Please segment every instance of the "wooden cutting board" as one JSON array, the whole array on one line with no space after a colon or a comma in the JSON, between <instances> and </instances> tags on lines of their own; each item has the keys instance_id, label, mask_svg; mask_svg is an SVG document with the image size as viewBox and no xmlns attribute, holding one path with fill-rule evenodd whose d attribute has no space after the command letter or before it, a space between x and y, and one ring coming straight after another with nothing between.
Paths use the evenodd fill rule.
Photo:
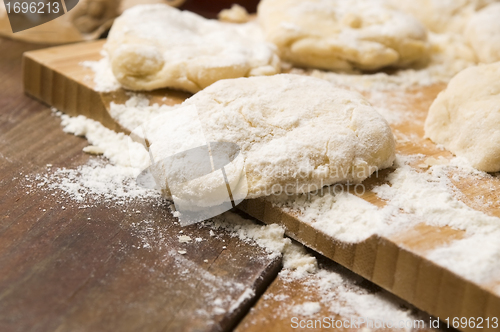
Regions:
<instances>
[{"instance_id":1,"label":"wooden cutting board","mask_svg":"<svg viewBox=\"0 0 500 332\"><path fill-rule=\"evenodd\" d=\"M466 280L425 258L426 253L433 249L449 244L463 237L464 232L445 227L438 228L421 223L412 229L389 236L373 236L359 243L343 243L322 232L315 229L309 224L300 220L300 216L287 213L263 199L246 200L237 207L265 223L278 223L284 226L289 236L339 263L423 310L444 320L458 317L477 318L500 317L500 295L493 290L500 285L500 279L487 284L477 284ZM110 93L99 93L94 90L93 72L79 64L85 60L100 60L99 53L104 41L98 41L58 47L26 53L24 59L24 79L25 91L30 95L70 115L81 114L102 122L108 128L125 131L111 117L108 112L110 102L123 103L127 98L123 89ZM452 154L439 149L431 142L423 139L423 124L429 105L445 85L436 85L399 93L397 97L390 92L385 94L385 103L401 103L402 98L406 102L398 107L413 112L413 121L390 126L399 138L397 146L398 153L407 155L420 153L425 157L413 163L415 167L428 157L442 156L450 160ZM500 181L498 177L478 181L466 177L454 183L461 192L460 199L471 207L500 218ZM148 93L152 102L171 104L182 102L188 95L181 92L164 89ZM368 187L383 183L390 171L381 171L378 176L364 182ZM385 204L369 189L361 198L377 206ZM483 197L483 203L478 205L475 198L479 195Z\"/></svg>"}]
</instances>

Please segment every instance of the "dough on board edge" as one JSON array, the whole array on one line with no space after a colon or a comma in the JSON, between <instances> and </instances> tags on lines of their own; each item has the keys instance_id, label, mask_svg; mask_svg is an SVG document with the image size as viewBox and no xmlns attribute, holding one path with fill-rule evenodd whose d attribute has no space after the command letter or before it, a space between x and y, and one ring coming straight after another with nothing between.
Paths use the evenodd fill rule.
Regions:
<instances>
[{"instance_id":1,"label":"dough on board edge","mask_svg":"<svg viewBox=\"0 0 500 332\"><path fill-rule=\"evenodd\" d=\"M479 11L472 16L467 25L465 31L465 38L474 51L479 61L483 63L490 63L500 61L500 3L496 3L488 6Z\"/></svg>"},{"instance_id":2,"label":"dough on board edge","mask_svg":"<svg viewBox=\"0 0 500 332\"><path fill-rule=\"evenodd\" d=\"M294 194L315 191L325 186L340 182L360 183L377 170L392 166L395 156L395 142L391 129L385 120L359 93L339 88L323 80L311 77L287 74L273 76L244 78L219 81L185 101L180 107L196 107L206 142L230 142L240 146L242 159L238 161L243 163L226 172L231 188L238 186L244 175L247 188L246 199L284 193ZM177 131L196 133L195 121L185 121L182 128L169 119L166 123L153 122L145 131L149 133L149 140L159 153L155 155L155 160L161 160L189 147L200 146L199 142L187 143L192 135L182 136ZM222 199L217 199L218 189L210 187L209 183L217 183L205 177L202 181L191 181L194 187L184 193L191 201L198 194L198 201L207 199L214 204L220 204ZM158 182L167 187L167 171L165 164L158 164L151 170ZM167 131L171 137L177 137L178 142L164 142L161 133ZM164 192L167 197L171 194L168 189ZM177 192L178 199L184 195Z\"/></svg>"},{"instance_id":3,"label":"dough on board edge","mask_svg":"<svg viewBox=\"0 0 500 332\"><path fill-rule=\"evenodd\" d=\"M439 94L431 106L425 124L425 135L436 143L442 145L457 156L465 157L476 169L488 172L495 172L500 171L500 82L500 62L491 64L481 65L468 68L456 75L449 83L447 88Z\"/></svg>"},{"instance_id":4,"label":"dough on board edge","mask_svg":"<svg viewBox=\"0 0 500 332\"><path fill-rule=\"evenodd\" d=\"M492 3L498 2L499 0L411 0L384 0L394 8L398 9L414 16L421 22L431 31L437 33L455 33L462 34L469 20L474 13Z\"/></svg>"},{"instance_id":5,"label":"dough on board edge","mask_svg":"<svg viewBox=\"0 0 500 332\"><path fill-rule=\"evenodd\" d=\"M155 5L139 5L127 10L115 20L104 48L108 53L113 73L123 87L133 90L151 90L165 87L179 89L194 93L221 79L275 74L280 72L280 62L275 46L265 41L257 24L253 22L242 24L225 23L207 19L187 11L181 11L167 5L159 4Z\"/></svg>"},{"instance_id":6,"label":"dough on board edge","mask_svg":"<svg viewBox=\"0 0 500 332\"><path fill-rule=\"evenodd\" d=\"M349 70L355 68L373 70L389 66L406 66L427 56L429 47L425 27L412 16L391 8L382 1L340 0L262 0L258 7L258 20L264 31L266 38L277 45L282 58L296 65L331 70Z\"/></svg>"}]
</instances>

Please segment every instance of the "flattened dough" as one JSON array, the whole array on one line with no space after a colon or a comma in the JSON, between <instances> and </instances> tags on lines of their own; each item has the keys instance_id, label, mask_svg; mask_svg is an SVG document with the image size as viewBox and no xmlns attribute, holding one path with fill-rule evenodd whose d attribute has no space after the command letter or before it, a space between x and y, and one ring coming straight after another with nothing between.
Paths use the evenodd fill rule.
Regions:
<instances>
[{"instance_id":1,"label":"flattened dough","mask_svg":"<svg viewBox=\"0 0 500 332\"><path fill-rule=\"evenodd\" d=\"M280 69L280 62L273 45L264 42L256 23L238 24L224 23L214 20L207 20L193 13L176 9L167 5L158 4L137 6L127 10L115 22L110 32L105 48L109 55L113 72L117 79L125 88L133 90L150 90L166 87L180 89L194 93L221 79L276 74Z\"/></svg>"},{"instance_id":2,"label":"flattened dough","mask_svg":"<svg viewBox=\"0 0 500 332\"><path fill-rule=\"evenodd\" d=\"M283 60L287 60L296 65L333 70L347 70L353 67L369 70L373 70L388 66L405 66L425 56L428 50L426 30L421 23L411 16L389 8L379 1L346 0L262 0L258 8L258 18L267 39L277 45Z\"/></svg>"},{"instance_id":3,"label":"flattened dough","mask_svg":"<svg viewBox=\"0 0 500 332\"><path fill-rule=\"evenodd\" d=\"M477 11L490 4L499 0L387 0L393 7L404 11L414 16L422 22L430 31L438 33L452 32L459 33L463 33L466 25L471 16Z\"/></svg>"},{"instance_id":4,"label":"flattened dough","mask_svg":"<svg viewBox=\"0 0 500 332\"><path fill-rule=\"evenodd\" d=\"M465 34L467 41L473 48L479 61L485 63L490 63L500 61L500 3L495 3L484 8L472 16L467 25L465 32Z\"/></svg>"},{"instance_id":5,"label":"flattened dough","mask_svg":"<svg viewBox=\"0 0 500 332\"><path fill-rule=\"evenodd\" d=\"M348 181L358 184L378 169L386 168L392 165L395 157L395 144L392 132L386 121L359 93L338 88L323 80L311 77L287 74L273 76L231 79L219 81L185 101L180 107L196 107L206 142L230 142L240 146L244 172L229 171L227 176L232 188L241 180L241 176L245 175L249 199L279 193L304 193L317 190L326 185ZM154 160L162 160L187 147L200 146L199 142L188 143L189 138L197 136L196 121L185 121L184 127L176 125L155 123L147 131L155 151ZM212 192L209 183L213 182L206 178L196 189L192 189L186 196L193 197L192 193L203 194L211 200L220 203L215 194L207 195ZM164 165L156 168L154 172L159 182L166 185ZM179 142L162 142L157 139L167 130L171 137L178 137ZM193 133L187 137L176 134L176 130Z\"/></svg>"},{"instance_id":6,"label":"flattened dough","mask_svg":"<svg viewBox=\"0 0 500 332\"><path fill-rule=\"evenodd\" d=\"M500 81L500 63L471 67L462 71L452 79L445 90L441 92L431 106L425 124L425 135L433 141L444 146L455 155L465 157L477 169L488 172L496 172L500 170Z\"/></svg>"}]
</instances>

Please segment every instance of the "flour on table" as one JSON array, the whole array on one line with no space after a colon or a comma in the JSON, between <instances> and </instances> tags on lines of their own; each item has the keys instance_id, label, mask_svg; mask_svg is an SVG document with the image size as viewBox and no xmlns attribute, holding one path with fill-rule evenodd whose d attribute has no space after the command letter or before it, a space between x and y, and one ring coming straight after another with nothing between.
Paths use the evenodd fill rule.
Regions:
<instances>
[{"instance_id":1,"label":"flour on table","mask_svg":"<svg viewBox=\"0 0 500 332\"><path fill-rule=\"evenodd\" d=\"M109 92L114 91L120 88L121 86L113 74L111 68L106 52L101 51L102 59L98 61L82 61L81 65L92 70L94 74L93 78L94 86L95 91L102 92Z\"/></svg>"},{"instance_id":2,"label":"flour on table","mask_svg":"<svg viewBox=\"0 0 500 332\"><path fill-rule=\"evenodd\" d=\"M173 106L154 104L150 105L148 98L141 94L129 94L130 98L123 104L117 104L111 101L109 113L114 120L124 128L132 132L143 123L151 121L156 117L166 112L176 109L179 106Z\"/></svg>"},{"instance_id":3,"label":"flour on table","mask_svg":"<svg viewBox=\"0 0 500 332\"><path fill-rule=\"evenodd\" d=\"M105 127L101 123L87 118L82 115L75 117L71 117L65 114L61 115L63 131L78 136L85 136L90 144L103 150L103 155L111 161L115 165L131 168L131 172L135 172L135 176L139 175L140 171L149 165L150 159L148 154L139 143L132 142L129 136L122 133L117 133Z\"/></svg>"},{"instance_id":4,"label":"flour on table","mask_svg":"<svg viewBox=\"0 0 500 332\"><path fill-rule=\"evenodd\" d=\"M387 235L415 225L421 221L434 226L448 226L466 231L471 234L481 233L485 230L489 232L494 231L500 235L500 218L491 217L479 211L472 209L457 199L454 194L454 187L446 175L448 170L458 166L439 165L431 166L427 172L418 172L408 165L408 157L398 155L395 171L386 178L390 184L378 186L372 189L378 196L386 201L386 206L379 208L350 193L340 186L327 188L322 192L314 194L298 195L294 197L273 197L267 198L274 204L295 215L300 220L309 224L316 229L344 242L358 242L364 240L373 235Z\"/></svg>"},{"instance_id":5,"label":"flour on table","mask_svg":"<svg viewBox=\"0 0 500 332\"><path fill-rule=\"evenodd\" d=\"M33 179L39 189L50 191L58 191L62 196L78 203L80 207L89 207L99 202L106 202L118 205L125 205L130 202L140 200L151 200L156 202L161 199L161 195L157 192L153 190L144 188L136 183L135 176L137 173L136 169L124 166L113 165L101 160L92 159L87 164L80 166L75 169L61 168L52 168L45 173L37 174Z\"/></svg>"},{"instance_id":6,"label":"flour on table","mask_svg":"<svg viewBox=\"0 0 500 332\"><path fill-rule=\"evenodd\" d=\"M308 317L312 316L317 313L321 310L321 304L318 302L305 302L305 303L297 305L292 308L292 312L298 315Z\"/></svg>"}]
</instances>

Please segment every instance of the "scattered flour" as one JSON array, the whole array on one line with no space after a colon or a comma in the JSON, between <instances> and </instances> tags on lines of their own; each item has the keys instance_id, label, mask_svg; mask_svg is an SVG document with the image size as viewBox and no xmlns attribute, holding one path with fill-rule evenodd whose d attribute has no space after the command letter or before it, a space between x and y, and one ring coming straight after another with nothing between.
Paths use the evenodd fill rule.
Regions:
<instances>
[{"instance_id":1,"label":"scattered flour","mask_svg":"<svg viewBox=\"0 0 500 332\"><path fill-rule=\"evenodd\" d=\"M317 313L321 310L321 304L318 302L305 302L305 303L297 305L293 307L292 312L299 315L308 317L312 316Z\"/></svg>"},{"instance_id":2,"label":"scattered flour","mask_svg":"<svg viewBox=\"0 0 500 332\"><path fill-rule=\"evenodd\" d=\"M105 127L98 122L87 118L82 115L75 117L71 117L66 114L61 115L63 130L64 132L86 137L90 144L102 150L104 157L110 160L113 165L130 168L128 171L132 173L137 177L141 171L149 165L150 161L149 155L144 149L140 143L133 142L128 135L121 133L117 133Z\"/></svg>"},{"instance_id":3,"label":"scattered flour","mask_svg":"<svg viewBox=\"0 0 500 332\"><path fill-rule=\"evenodd\" d=\"M373 293L362 287L357 285L350 279L338 272L326 269L322 269L316 276L309 278L307 285L317 289L321 297L321 303L327 307L329 312L337 314L343 317L362 317L375 320L398 321L406 321L413 318L410 311L399 306L395 297L391 297L388 293L384 292Z\"/></svg>"},{"instance_id":4,"label":"scattered flour","mask_svg":"<svg viewBox=\"0 0 500 332\"><path fill-rule=\"evenodd\" d=\"M65 196L81 204L85 207L98 201L103 202L103 201L112 202L119 205L124 205L129 202L134 200L145 199L158 200L162 198L159 193L153 190L144 188L138 185L135 179L136 169L117 165L112 165L100 159L91 159L88 163L75 169L59 168L51 168L47 173L36 175L34 179L37 183L38 187L43 189L60 191Z\"/></svg>"},{"instance_id":5,"label":"scattered flour","mask_svg":"<svg viewBox=\"0 0 500 332\"><path fill-rule=\"evenodd\" d=\"M448 226L466 231L466 237L447 246L428 253L428 258L466 278L475 282L488 282L498 271L498 264L493 263L500 257L500 246L493 240L500 237L500 219L472 209L457 199L457 191L447 176L450 170L455 170L455 177L475 175L484 176L482 172L476 171L461 158L454 158L448 165L441 163L431 163L425 172L419 172L409 166L410 161L421 156L408 157L398 155L396 169L387 178L388 184L376 187L372 190L386 202L385 207L379 208L350 193L330 191L318 195L274 196L268 198L274 204L295 215L302 221L335 238L347 242L359 242L375 234L386 235L412 227L421 221L436 226ZM130 143L126 135L113 132L94 121L81 116L73 118L62 114L63 131L86 137L92 145L99 148L114 165L105 165L94 161L75 170L60 169L54 170L50 181L46 178L41 180L53 188L62 190L79 201L91 196L99 196L109 199L116 196L122 200L137 197L154 197L154 193L137 185L134 180L142 169L133 166L147 165L149 156L143 154L144 149L138 147L136 156L127 153ZM274 254L283 252L285 268L294 270L299 274L314 272L318 269L314 257L305 255L303 249L284 237L284 229L276 225L258 226L234 215L224 214L221 220L216 218L215 227L231 228L240 238L251 238ZM127 113L136 114L149 107L145 114L156 114L170 109L146 105L147 100L139 95L133 95L127 105L113 106L121 109L123 118L127 118ZM138 115L129 122L132 126L140 122ZM475 269L464 268L470 261L474 262Z\"/></svg>"},{"instance_id":6,"label":"scattered flour","mask_svg":"<svg viewBox=\"0 0 500 332\"><path fill-rule=\"evenodd\" d=\"M388 184L384 184L371 189L386 202L385 207L379 208L350 193L345 192L337 193L329 191L315 195L300 195L293 197L272 197L268 198L272 203L297 216L301 221L309 224L316 229L344 242L357 242L362 241L373 235L388 235L416 225L421 222L438 227L446 226L465 231L465 238L454 242L446 247L441 247L428 253L428 258L469 280L480 283L488 282L495 278L500 270L498 262L500 258L500 218L489 216L468 206L457 198L458 192L447 175L452 169L470 175L472 171L479 177L481 172L473 171L461 158L455 158L447 165L439 164L431 166L426 172L419 172L408 165L416 158L398 155L396 161L395 169L387 178ZM475 269L465 268L473 265Z\"/></svg>"},{"instance_id":7,"label":"scattered flour","mask_svg":"<svg viewBox=\"0 0 500 332\"><path fill-rule=\"evenodd\" d=\"M94 72L94 76L93 80L94 84L94 90L101 92L109 92L114 91L120 88L121 86L113 74L111 68L108 57L106 52L102 51L101 54L104 57L98 61L85 61L81 63L81 65L92 70Z\"/></svg>"},{"instance_id":8,"label":"scattered flour","mask_svg":"<svg viewBox=\"0 0 500 332\"><path fill-rule=\"evenodd\" d=\"M113 119L124 128L130 131L133 131L142 124L150 121L155 117L165 112L171 111L177 108L177 106L171 106L154 104L150 105L148 98L141 94L130 94L130 98L123 104L117 104L113 102L111 103L109 112Z\"/></svg>"},{"instance_id":9,"label":"scattered flour","mask_svg":"<svg viewBox=\"0 0 500 332\"><path fill-rule=\"evenodd\" d=\"M237 214L230 212L226 212L220 216L213 218L213 225L216 229L220 228L228 230L234 236L244 241L255 241L256 244L268 251L271 258L283 254L283 265L285 269L293 270L298 276L303 276L317 271L317 262L315 257L307 253L304 247L295 243L284 235L285 231L283 227L276 224L265 225L263 226L244 218Z\"/></svg>"}]
</instances>

